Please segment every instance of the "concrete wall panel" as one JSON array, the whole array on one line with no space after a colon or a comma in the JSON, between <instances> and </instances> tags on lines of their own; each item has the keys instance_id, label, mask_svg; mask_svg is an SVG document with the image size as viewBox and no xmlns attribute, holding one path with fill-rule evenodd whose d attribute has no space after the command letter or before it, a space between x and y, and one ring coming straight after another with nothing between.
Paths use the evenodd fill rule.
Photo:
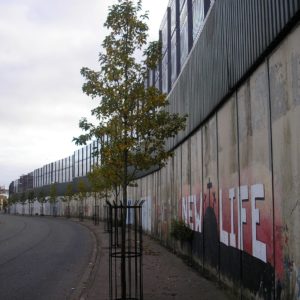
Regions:
<instances>
[{"instance_id":1,"label":"concrete wall panel","mask_svg":"<svg viewBox=\"0 0 300 300\"><path fill-rule=\"evenodd\" d=\"M153 228L154 210L154 199L155 191L153 187L153 174L152 174L148 176L147 175L146 180L147 180L146 189L144 192L145 198L146 196L149 200L151 204L150 209L151 211L147 214L149 215L151 228L150 232L153 232Z\"/></svg>"},{"instance_id":2,"label":"concrete wall panel","mask_svg":"<svg viewBox=\"0 0 300 300\"><path fill-rule=\"evenodd\" d=\"M182 201L181 203L182 195L182 154L181 147L179 147L175 150L173 158L174 164L174 188L173 193L177 203L177 214L174 210L176 217L177 215L179 219L182 219Z\"/></svg>"},{"instance_id":3,"label":"concrete wall panel","mask_svg":"<svg viewBox=\"0 0 300 300\"><path fill-rule=\"evenodd\" d=\"M171 158L170 158L166 166L166 170L167 190L167 199L166 197L167 205L167 224L168 230L167 228L168 234L168 245L170 245L171 241L171 236L170 236L172 221L178 215L174 215L175 208L178 206L178 202L174 197L173 193L174 181L174 175L173 177L174 171L174 167L172 163L173 162Z\"/></svg>"},{"instance_id":4,"label":"concrete wall panel","mask_svg":"<svg viewBox=\"0 0 300 300\"><path fill-rule=\"evenodd\" d=\"M274 256L273 241L273 210L272 177L269 112L268 73L267 64L264 62L238 92L238 104L239 150L240 182L239 195L241 206L241 250L243 251L242 262L242 281L247 290L253 294L263 293L263 297L269 298L273 293ZM262 291L259 290L263 287Z\"/></svg>"},{"instance_id":5,"label":"concrete wall panel","mask_svg":"<svg viewBox=\"0 0 300 300\"><path fill-rule=\"evenodd\" d=\"M171 212L171 187L172 185L170 181L170 170L172 167L172 165L168 164L165 167L160 170L160 179L161 183L160 188L160 204L161 226L161 236L164 243L168 244L170 232L171 221L172 217Z\"/></svg>"},{"instance_id":6,"label":"concrete wall panel","mask_svg":"<svg viewBox=\"0 0 300 300\"><path fill-rule=\"evenodd\" d=\"M157 229L156 236L159 238L163 237L162 236L162 223L163 225L162 219L163 217L162 212L163 212L162 208L161 197L161 189L163 178L161 170L160 169L157 173L157 188L156 207L156 215Z\"/></svg>"},{"instance_id":7,"label":"concrete wall panel","mask_svg":"<svg viewBox=\"0 0 300 300\"><path fill-rule=\"evenodd\" d=\"M157 183L156 182L156 174L158 173L154 173L149 176L150 177L150 181L148 185L148 195L151 195L152 201L152 211L151 215L152 219L151 224L152 222L152 233L155 232L156 226L155 219L156 213L155 215L156 203L156 199L157 195L156 190Z\"/></svg>"},{"instance_id":8,"label":"concrete wall panel","mask_svg":"<svg viewBox=\"0 0 300 300\"><path fill-rule=\"evenodd\" d=\"M218 275L219 255L219 216L218 193L218 177L217 164L218 160L217 153L217 120L215 114L203 127L203 195L204 217L203 231L204 239L204 267L210 269L214 275Z\"/></svg>"},{"instance_id":9,"label":"concrete wall panel","mask_svg":"<svg viewBox=\"0 0 300 300\"><path fill-rule=\"evenodd\" d=\"M191 138L191 194L188 200L191 206L189 213L192 217L190 227L194 230L193 251L193 258L199 265L203 265L203 252L204 248L203 239L203 218L204 214L203 203L203 190L202 167L202 131L200 128Z\"/></svg>"},{"instance_id":10,"label":"concrete wall panel","mask_svg":"<svg viewBox=\"0 0 300 300\"><path fill-rule=\"evenodd\" d=\"M162 183L160 191L161 205L161 213L162 238L164 242L164 243L168 244L170 232L171 218L172 218L171 213L171 195L170 188L171 190L170 176L169 171L170 165L168 165L160 170L161 176L161 183Z\"/></svg>"},{"instance_id":11,"label":"concrete wall panel","mask_svg":"<svg viewBox=\"0 0 300 300\"><path fill-rule=\"evenodd\" d=\"M191 167L190 162L191 164L190 155L190 140L187 140L187 141L183 143L181 147L182 149L182 197L187 197L190 195L191 191L191 186L190 182L191 178Z\"/></svg>"},{"instance_id":12,"label":"concrete wall panel","mask_svg":"<svg viewBox=\"0 0 300 300\"><path fill-rule=\"evenodd\" d=\"M270 76L270 86L272 126L273 163L274 177L275 219L275 243L276 285L277 294L281 296L285 299L300 299L300 236L299 232L300 224L300 135L299 133L300 125L300 28L299 27L270 58L269 62Z\"/></svg>"},{"instance_id":13,"label":"concrete wall panel","mask_svg":"<svg viewBox=\"0 0 300 300\"><path fill-rule=\"evenodd\" d=\"M240 284L241 268L240 237L240 210L238 192L239 194L239 176L237 126L237 114L236 95L235 93L217 114L218 128L218 167L219 189L219 228L220 250L220 275L223 281L227 281L231 285L238 289Z\"/></svg>"}]
</instances>

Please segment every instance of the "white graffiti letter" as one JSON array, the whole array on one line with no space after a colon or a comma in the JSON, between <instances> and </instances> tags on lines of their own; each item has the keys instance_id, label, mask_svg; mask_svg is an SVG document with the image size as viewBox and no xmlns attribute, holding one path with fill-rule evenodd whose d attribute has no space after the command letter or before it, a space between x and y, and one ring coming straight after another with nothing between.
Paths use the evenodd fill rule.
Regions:
<instances>
[{"instance_id":1,"label":"white graffiti letter","mask_svg":"<svg viewBox=\"0 0 300 300\"><path fill-rule=\"evenodd\" d=\"M234 188L231 188L229 191L229 196L231 203L231 224L230 241L230 246L235 247L236 247L236 235L234 233L234 213L233 215L234 209L232 208L234 208L233 204L234 204L235 195Z\"/></svg>"},{"instance_id":2,"label":"white graffiti letter","mask_svg":"<svg viewBox=\"0 0 300 300\"><path fill-rule=\"evenodd\" d=\"M226 245L228 246L228 232L224 231L223 228L223 222L222 215L223 217L222 208L222 191L220 188L219 197L219 201L220 199L219 204L220 202L219 208L220 222L219 220L220 224L220 241Z\"/></svg>"},{"instance_id":3,"label":"white graffiti letter","mask_svg":"<svg viewBox=\"0 0 300 300\"><path fill-rule=\"evenodd\" d=\"M198 214L197 208L196 201L194 201L194 205L195 219L195 225L194 230L200 232L202 232L202 208L203 210L202 203L202 194L200 194L200 205L199 212Z\"/></svg>"},{"instance_id":4,"label":"white graffiti letter","mask_svg":"<svg viewBox=\"0 0 300 300\"><path fill-rule=\"evenodd\" d=\"M240 250L243 250L243 223L246 223L246 209L242 207L242 201L248 201L249 198L248 193L248 186L241 186L238 192L239 196L239 200L238 219L238 233L239 231L238 245Z\"/></svg>"},{"instance_id":5,"label":"white graffiti letter","mask_svg":"<svg viewBox=\"0 0 300 300\"><path fill-rule=\"evenodd\" d=\"M193 230L194 230L194 226L193 211L194 205L195 207L196 197L193 195L191 195L188 197L189 201L188 199L189 211L189 219L188 224L189 222L189 227Z\"/></svg>"},{"instance_id":6,"label":"white graffiti letter","mask_svg":"<svg viewBox=\"0 0 300 300\"><path fill-rule=\"evenodd\" d=\"M266 244L261 242L256 239L256 224L259 224L259 211L255 206L255 201L258 200L264 200L264 188L262 184L257 184L252 186L251 187L251 200L252 220L252 246L253 256L258 258L265 262L266 262Z\"/></svg>"}]
</instances>

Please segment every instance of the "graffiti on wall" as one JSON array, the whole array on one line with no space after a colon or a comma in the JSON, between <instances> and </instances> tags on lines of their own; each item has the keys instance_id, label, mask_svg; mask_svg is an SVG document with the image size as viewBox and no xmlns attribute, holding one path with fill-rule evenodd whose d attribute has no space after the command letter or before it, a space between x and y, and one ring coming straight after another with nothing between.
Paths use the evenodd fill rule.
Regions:
<instances>
[{"instance_id":1,"label":"graffiti on wall","mask_svg":"<svg viewBox=\"0 0 300 300\"><path fill-rule=\"evenodd\" d=\"M257 227L265 225L261 222L260 211L256 206L257 201L265 201L264 184L253 184L255 185L248 186L244 185L237 188L230 188L228 192L229 197L226 200L223 196L223 190L219 189L219 238L221 242L227 246L231 246L240 250L245 250L244 243L245 239L251 239L252 248L249 254L267 263L267 243L272 242L265 240L259 240L257 234ZM204 202L201 195L189 195L181 199L181 217L192 230L202 233L203 222ZM250 212L251 219L247 220L247 213L246 209L242 204L248 201L250 202ZM251 236L245 236L244 231L244 227L250 227ZM230 209L225 211L224 206L225 201L229 201L230 205ZM225 219L231 224L226 224L229 230L224 230L225 223L224 216L229 216Z\"/></svg>"}]
</instances>

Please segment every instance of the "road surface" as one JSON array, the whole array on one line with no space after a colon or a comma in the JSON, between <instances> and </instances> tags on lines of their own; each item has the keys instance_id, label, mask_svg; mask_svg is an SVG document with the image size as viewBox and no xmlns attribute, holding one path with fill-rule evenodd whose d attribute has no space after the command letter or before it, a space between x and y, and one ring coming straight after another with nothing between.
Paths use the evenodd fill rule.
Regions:
<instances>
[{"instance_id":1,"label":"road surface","mask_svg":"<svg viewBox=\"0 0 300 300\"><path fill-rule=\"evenodd\" d=\"M33 216L35 217L6 215L0 214L0 300L42 300L47 299L51 300L70 299L70 296L75 294L84 271L88 266L93 246L93 240L90 231L81 225L71 221L59 218Z\"/></svg>"}]
</instances>

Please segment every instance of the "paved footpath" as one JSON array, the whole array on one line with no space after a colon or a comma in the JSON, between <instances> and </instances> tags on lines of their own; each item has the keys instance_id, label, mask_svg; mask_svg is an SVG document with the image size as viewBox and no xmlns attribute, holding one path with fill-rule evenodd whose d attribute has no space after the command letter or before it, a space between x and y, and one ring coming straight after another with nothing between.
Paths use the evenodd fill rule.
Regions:
<instances>
[{"instance_id":1,"label":"paved footpath","mask_svg":"<svg viewBox=\"0 0 300 300\"><path fill-rule=\"evenodd\" d=\"M156 241L145 235L143 237L144 248L143 261L143 273L144 299L147 300L207 300L218 300L235 299L225 290L220 288L217 283L208 280L202 277L200 273L184 263L181 259L163 247ZM109 237L108 233L104 233L104 225L100 221L100 225L96 226L89 220L85 220L82 225L86 226L94 233L97 240L97 251L94 251L95 254L90 267L90 276L85 285L84 292L79 300L105 300L109 299L108 283L109 275L108 253Z\"/></svg>"}]
</instances>

